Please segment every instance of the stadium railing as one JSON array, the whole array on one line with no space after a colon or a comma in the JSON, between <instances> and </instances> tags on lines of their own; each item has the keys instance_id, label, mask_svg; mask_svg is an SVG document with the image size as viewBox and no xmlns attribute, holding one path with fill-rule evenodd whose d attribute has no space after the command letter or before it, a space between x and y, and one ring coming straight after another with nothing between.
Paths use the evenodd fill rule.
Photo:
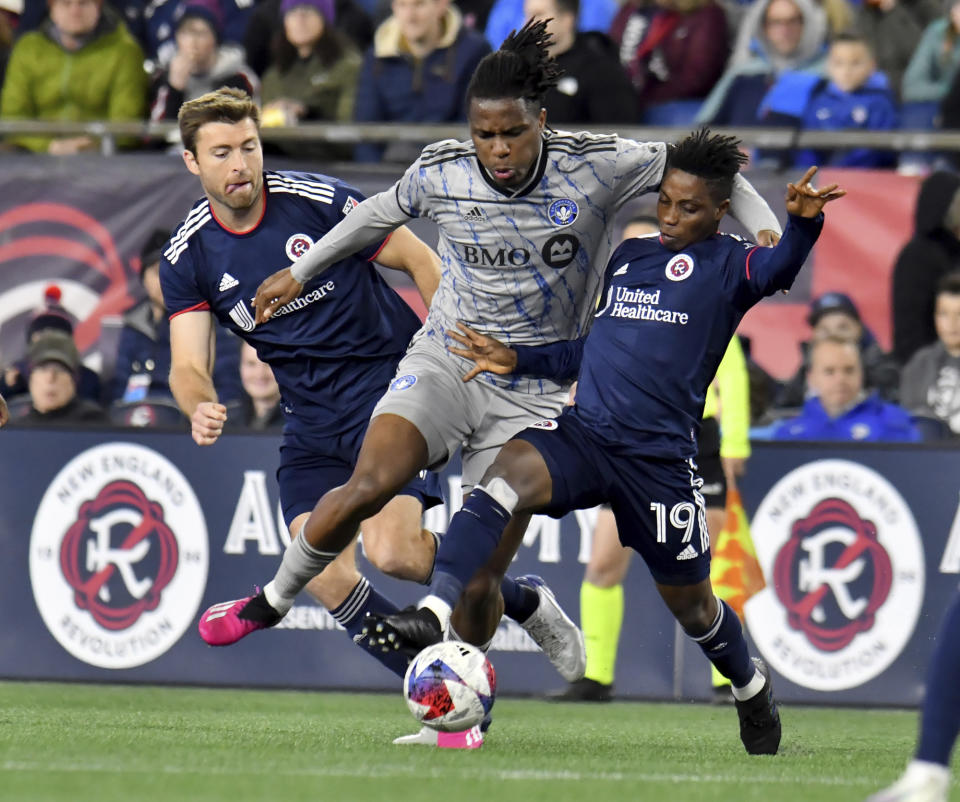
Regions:
<instances>
[{"instance_id":1,"label":"stadium railing","mask_svg":"<svg viewBox=\"0 0 960 802\"><path fill-rule=\"evenodd\" d=\"M716 128L717 132L735 135L749 148L782 149L805 148L844 148L867 147L899 151L938 152L960 151L960 131L899 130L895 131L801 131L784 128ZM316 141L344 144L396 142L403 143L424 143L447 139L464 139L467 135L466 124L323 123L310 123L292 127L268 127L261 131L265 142ZM24 135L71 136L90 136L100 140L102 154L110 155L116 152L116 137L137 137L158 144L169 142L168 138L176 129L175 123L87 121L82 122L24 120L0 120L0 137ZM634 127L598 126L563 126L571 128L586 127L597 133L614 133L643 141L672 141L690 132L690 126L656 126Z\"/></svg>"}]
</instances>

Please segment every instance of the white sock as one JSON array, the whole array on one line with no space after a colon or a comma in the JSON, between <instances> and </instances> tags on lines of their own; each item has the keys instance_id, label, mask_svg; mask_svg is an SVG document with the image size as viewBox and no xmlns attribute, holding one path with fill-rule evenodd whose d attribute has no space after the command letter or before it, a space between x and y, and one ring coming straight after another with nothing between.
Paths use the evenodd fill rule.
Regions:
<instances>
[{"instance_id":1,"label":"white sock","mask_svg":"<svg viewBox=\"0 0 960 802\"><path fill-rule=\"evenodd\" d=\"M449 631L449 639L466 643L466 642L456 631L451 624ZM486 654L489 650L493 640L492 638L482 644L475 645L479 650Z\"/></svg>"},{"instance_id":2,"label":"white sock","mask_svg":"<svg viewBox=\"0 0 960 802\"><path fill-rule=\"evenodd\" d=\"M430 610L438 619L443 632L447 631L452 613L452 608L445 600L433 595L428 595L421 600L418 604L418 608Z\"/></svg>"},{"instance_id":3,"label":"white sock","mask_svg":"<svg viewBox=\"0 0 960 802\"><path fill-rule=\"evenodd\" d=\"M272 580L264 586L263 591L265 598L269 605L275 609L280 615L286 615L293 603L293 598L284 598L280 596L275 587L275 581Z\"/></svg>"},{"instance_id":4,"label":"white sock","mask_svg":"<svg viewBox=\"0 0 960 802\"><path fill-rule=\"evenodd\" d=\"M950 769L946 766L934 762L918 760L914 759L909 763L905 772L904 777L915 778L920 781L928 779L932 779L945 786L949 784L950 776Z\"/></svg>"},{"instance_id":5,"label":"white sock","mask_svg":"<svg viewBox=\"0 0 960 802\"><path fill-rule=\"evenodd\" d=\"M765 683L765 677L756 669L754 676L746 686L739 688L732 685L732 692L735 698L739 701L744 701L753 697L760 693Z\"/></svg>"}]
</instances>

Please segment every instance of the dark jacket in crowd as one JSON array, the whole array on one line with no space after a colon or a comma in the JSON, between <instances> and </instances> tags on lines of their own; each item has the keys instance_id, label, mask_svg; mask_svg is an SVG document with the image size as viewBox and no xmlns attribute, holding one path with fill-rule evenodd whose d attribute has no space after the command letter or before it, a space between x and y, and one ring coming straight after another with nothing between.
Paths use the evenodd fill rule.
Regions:
<instances>
[{"instance_id":1,"label":"dark jacket in crowd","mask_svg":"<svg viewBox=\"0 0 960 802\"><path fill-rule=\"evenodd\" d=\"M62 407L42 414L32 406L26 414L15 419L10 423L22 426L49 426L83 424L106 424L110 421L106 412L100 405L86 399L75 396L69 403Z\"/></svg>"},{"instance_id":2,"label":"dark jacket in crowd","mask_svg":"<svg viewBox=\"0 0 960 802\"><path fill-rule=\"evenodd\" d=\"M900 252L894 268L892 282L894 355L901 364L905 364L918 349L937 341L934 320L936 288L942 276L960 267L960 239L945 227L946 214L960 187L960 177L956 174L942 171L931 174L922 183L916 206L914 234Z\"/></svg>"},{"instance_id":3,"label":"dark jacket in crowd","mask_svg":"<svg viewBox=\"0 0 960 802\"><path fill-rule=\"evenodd\" d=\"M951 356L940 341L918 350L904 368L901 381L900 404L913 414L942 421L946 428L955 436L960 436L960 357Z\"/></svg>"},{"instance_id":4,"label":"dark jacket in crowd","mask_svg":"<svg viewBox=\"0 0 960 802\"><path fill-rule=\"evenodd\" d=\"M377 29L372 47L367 51L358 84L355 111L356 120L363 122L453 122L466 120L465 94L467 86L478 63L491 49L483 36L464 27L460 13L452 6L446 13L443 33L439 46L422 60L415 59L402 47L402 36L395 20L390 17ZM378 161L384 149L374 145L363 145L356 148L356 160L361 161Z\"/></svg>"},{"instance_id":5,"label":"dark jacket in crowd","mask_svg":"<svg viewBox=\"0 0 960 802\"><path fill-rule=\"evenodd\" d=\"M147 398L172 398L169 384L170 360L170 333L169 320L164 316L157 325L153 320L149 301L143 301L125 314L117 350L117 358L109 396L111 401L141 401ZM218 396L222 403L241 398L243 392L239 375L239 340L220 326L216 326L216 354L213 377Z\"/></svg>"},{"instance_id":6,"label":"dark jacket in crowd","mask_svg":"<svg viewBox=\"0 0 960 802\"><path fill-rule=\"evenodd\" d=\"M577 34L571 48L555 58L564 72L556 86L547 93L544 103L550 124L567 124L637 123L639 119L636 95L628 78L621 66L612 43L604 34L591 32Z\"/></svg>"}]
</instances>

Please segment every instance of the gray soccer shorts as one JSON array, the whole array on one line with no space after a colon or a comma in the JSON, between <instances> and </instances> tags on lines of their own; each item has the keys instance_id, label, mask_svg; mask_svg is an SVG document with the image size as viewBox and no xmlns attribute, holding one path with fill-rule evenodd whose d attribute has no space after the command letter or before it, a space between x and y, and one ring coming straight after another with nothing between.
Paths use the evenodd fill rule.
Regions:
<instances>
[{"instance_id":1,"label":"gray soccer shorts","mask_svg":"<svg viewBox=\"0 0 960 802\"><path fill-rule=\"evenodd\" d=\"M557 417L567 400L567 390L537 394L505 389L492 384L481 375L466 383L460 380L468 369L466 361L449 354L444 348L425 337L417 337L411 344L385 394L373 409L372 418L385 413L400 416L415 425L427 442L430 470L439 470L462 445L462 482L465 493L479 482L503 445L518 432L538 421Z\"/></svg>"}]
</instances>

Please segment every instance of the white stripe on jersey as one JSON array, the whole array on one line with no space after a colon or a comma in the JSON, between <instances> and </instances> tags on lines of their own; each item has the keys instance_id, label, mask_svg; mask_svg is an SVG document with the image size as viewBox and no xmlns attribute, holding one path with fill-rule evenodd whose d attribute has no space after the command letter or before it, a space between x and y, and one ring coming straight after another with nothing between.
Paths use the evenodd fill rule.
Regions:
<instances>
[{"instance_id":1,"label":"white stripe on jersey","mask_svg":"<svg viewBox=\"0 0 960 802\"><path fill-rule=\"evenodd\" d=\"M268 184L277 183L281 182L289 185L310 190L317 190L323 192L335 193L335 188L327 183L277 174L267 174L266 179Z\"/></svg>"},{"instance_id":2,"label":"white stripe on jersey","mask_svg":"<svg viewBox=\"0 0 960 802\"><path fill-rule=\"evenodd\" d=\"M207 223L212 216L207 208L206 212L187 227L186 222L182 227L178 235L182 235L181 240L177 245L173 245L164 252L164 256L170 264L176 264L180 255L187 249L189 242L189 238Z\"/></svg>"},{"instance_id":3,"label":"white stripe on jersey","mask_svg":"<svg viewBox=\"0 0 960 802\"><path fill-rule=\"evenodd\" d=\"M272 192L295 194L329 204L333 201L335 188L321 183L298 182L276 179L272 176L267 177L267 189Z\"/></svg>"},{"instance_id":4,"label":"white stripe on jersey","mask_svg":"<svg viewBox=\"0 0 960 802\"><path fill-rule=\"evenodd\" d=\"M271 193L279 193L294 194L322 203L329 205L333 204L333 195L320 195L284 185L276 185L268 183L268 188Z\"/></svg>"},{"instance_id":5,"label":"white stripe on jersey","mask_svg":"<svg viewBox=\"0 0 960 802\"><path fill-rule=\"evenodd\" d=\"M179 228L171 238L168 250L172 251L180 242L184 238L186 229L190 227L197 217L209 210L209 202L205 200L203 203L191 210Z\"/></svg>"}]
</instances>

